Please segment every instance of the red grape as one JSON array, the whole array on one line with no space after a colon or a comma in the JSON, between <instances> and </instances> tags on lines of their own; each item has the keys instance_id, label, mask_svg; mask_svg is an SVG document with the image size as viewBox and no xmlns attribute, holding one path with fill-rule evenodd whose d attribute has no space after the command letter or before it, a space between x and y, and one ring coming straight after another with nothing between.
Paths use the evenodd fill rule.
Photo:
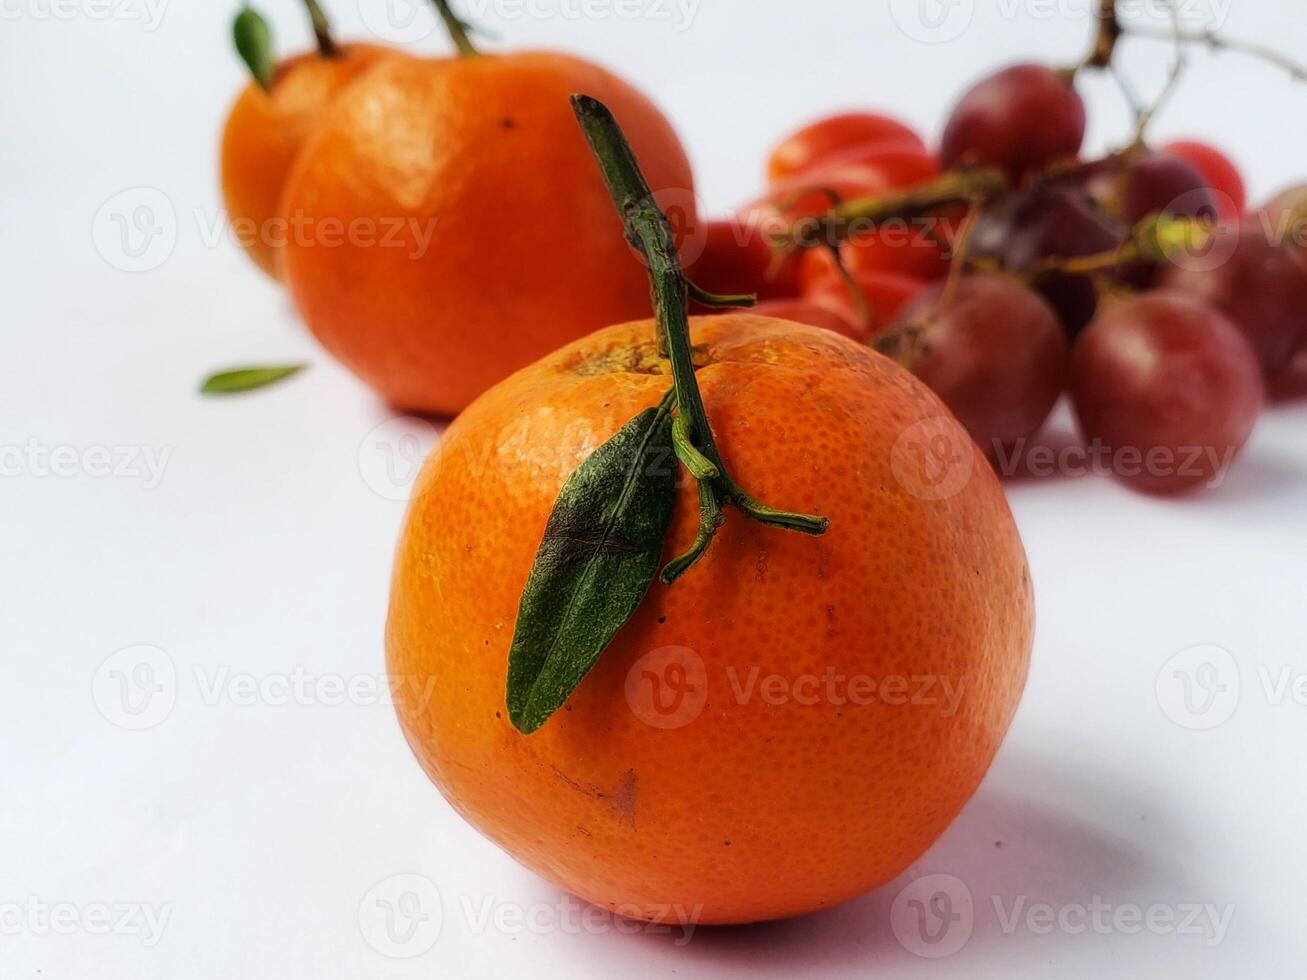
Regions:
<instances>
[{"instance_id":1,"label":"red grape","mask_svg":"<svg viewBox=\"0 0 1307 980\"><path fill-rule=\"evenodd\" d=\"M1245 185L1239 169L1225 154L1210 145L1195 141L1174 141L1161 148L1161 153L1184 160L1200 173L1214 192L1214 201L1221 220L1226 223L1237 221L1244 211L1247 202Z\"/></svg>"},{"instance_id":2,"label":"red grape","mask_svg":"<svg viewBox=\"0 0 1307 980\"><path fill-rule=\"evenodd\" d=\"M1085 134L1086 118L1085 106L1065 73L1035 64L1018 64L985 78L964 94L952 112L946 126L940 152L941 163L946 170L964 166L991 166L1003 169L1014 183L1029 173L1059 159L1076 155Z\"/></svg>"},{"instance_id":3,"label":"red grape","mask_svg":"<svg viewBox=\"0 0 1307 980\"><path fill-rule=\"evenodd\" d=\"M1113 473L1135 487L1157 493L1177 492L1220 475L1248 438L1264 401L1263 383L1253 351L1240 331L1221 314L1188 295L1163 291L1110 301L1078 340L1071 354L1069 385L1083 436L1109 451Z\"/></svg>"},{"instance_id":4,"label":"red grape","mask_svg":"<svg viewBox=\"0 0 1307 980\"><path fill-rule=\"evenodd\" d=\"M1068 347L1054 312L1046 302L1017 279L1004 275L985 274L961 277L950 297L945 282L929 287L901 311L891 330L899 331L900 349L909 351L905 363L942 399L983 450L991 454L1033 434L1041 427L1062 392ZM908 344L923 351L914 363ZM910 331L914 325L922 332L913 340Z\"/></svg>"},{"instance_id":5,"label":"red grape","mask_svg":"<svg viewBox=\"0 0 1307 980\"><path fill-rule=\"evenodd\" d=\"M1109 252L1121 245L1123 230L1095 207L1086 196L1070 186L1048 185L1011 194L980 213L970 237L970 254L997 261L1005 270L1017 274L1027 273L1048 259L1073 258ZM1099 294L1088 276L1049 272L1040 275L1034 287L1053 306L1069 337L1074 337L1092 318Z\"/></svg>"},{"instance_id":6,"label":"red grape","mask_svg":"<svg viewBox=\"0 0 1307 980\"><path fill-rule=\"evenodd\" d=\"M1128 166L1125 175L1120 214L1125 223L1132 226L1150 215L1186 217L1215 221L1218 215L1214 197L1205 177L1184 160L1163 154L1148 154Z\"/></svg>"},{"instance_id":7,"label":"red grape","mask_svg":"<svg viewBox=\"0 0 1307 980\"><path fill-rule=\"evenodd\" d=\"M1211 188L1202 174L1182 159L1149 151L1109 156L1076 169L1073 175L1089 198L1103 211L1131 227L1148 216L1157 214L1214 220L1218 214Z\"/></svg>"},{"instance_id":8,"label":"red grape","mask_svg":"<svg viewBox=\"0 0 1307 980\"><path fill-rule=\"evenodd\" d=\"M1189 293L1226 315L1244 334L1253 346L1264 373L1269 379L1288 362L1307 333L1307 268L1287 245L1272 243L1259 231L1251 229L1220 229L1216 233L1208 255L1229 256L1214 267L1213 261L1181 257L1161 269L1157 285Z\"/></svg>"},{"instance_id":9,"label":"red grape","mask_svg":"<svg viewBox=\"0 0 1307 980\"><path fill-rule=\"evenodd\" d=\"M1260 209L1255 218L1250 217L1249 221L1261 230L1269 240L1291 246L1302 255L1307 255L1307 183L1289 187L1279 193Z\"/></svg>"}]
</instances>

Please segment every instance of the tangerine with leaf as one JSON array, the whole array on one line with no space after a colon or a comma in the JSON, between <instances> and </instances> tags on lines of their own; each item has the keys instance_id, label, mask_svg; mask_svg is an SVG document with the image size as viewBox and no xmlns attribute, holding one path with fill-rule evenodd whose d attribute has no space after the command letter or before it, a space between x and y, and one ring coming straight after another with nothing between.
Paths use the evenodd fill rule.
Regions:
<instances>
[{"instance_id":1,"label":"tangerine with leaf","mask_svg":"<svg viewBox=\"0 0 1307 980\"><path fill-rule=\"evenodd\" d=\"M928 389L895 363L832 331L743 312L688 319L688 301L719 301L686 281L671 231L611 113L593 98L575 96L573 105L630 235L647 259L657 317L613 326L563 347L492 388L455 420L419 478L399 545L387 630L388 668L399 683L401 726L420 763L458 813L529 868L596 905L646 920L738 923L795 915L834 905L894 878L929 847L977 789L1010 723L1025 681L1032 634L1031 588L1024 550L996 477L960 426Z\"/></svg>"}]
</instances>

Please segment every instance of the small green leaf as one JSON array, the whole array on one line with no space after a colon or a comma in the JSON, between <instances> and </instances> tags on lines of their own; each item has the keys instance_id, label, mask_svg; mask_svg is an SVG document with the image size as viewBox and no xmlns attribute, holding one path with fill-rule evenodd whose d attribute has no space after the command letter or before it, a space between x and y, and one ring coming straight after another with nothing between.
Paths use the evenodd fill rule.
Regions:
<instances>
[{"instance_id":1,"label":"small green leaf","mask_svg":"<svg viewBox=\"0 0 1307 980\"><path fill-rule=\"evenodd\" d=\"M660 406L643 411L581 463L565 484L553 509L522 597L509 657L506 700L510 720L524 735L536 731L571 695L615 635L635 612L658 570L663 542L676 498L677 466L672 445L671 392Z\"/></svg>"},{"instance_id":2,"label":"small green leaf","mask_svg":"<svg viewBox=\"0 0 1307 980\"><path fill-rule=\"evenodd\" d=\"M281 381L301 371L306 365L300 364L273 366L256 366L239 368L215 373L205 379L200 388L202 394L218 395L239 393L256 389Z\"/></svg>"},{"instance_id":3,"label":"small green leaf","mask_svg":"<svg viewBox=\"0 0 1307 980\"><path fill-rule=\"evenodd\" d=\"M274 64L270 29L265 19L251 7L245 6L236 17L233 26L233 36L236 49L257 84L266 91L270 90Z\"/></svg>"}]
</instances>

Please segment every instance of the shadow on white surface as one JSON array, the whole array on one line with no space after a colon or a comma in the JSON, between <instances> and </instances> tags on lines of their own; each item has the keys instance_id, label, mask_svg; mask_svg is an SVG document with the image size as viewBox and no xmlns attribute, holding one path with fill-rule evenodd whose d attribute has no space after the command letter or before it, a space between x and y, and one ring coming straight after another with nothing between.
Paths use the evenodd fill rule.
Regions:
<instances>
[{"instance_id":1,"label":"shadow on white surface","mask_svg":"<svg viewBox=\"0 0 1307 980\"><path fill-rule=\"evenodd\" d=\"M767 976L958 976L959 967L968 975L1018 976L1022 964L1042 975L1051 956L1064 963L1080 954L1103 958L1100 965L1127 959L1109 946L1167 939L1110 929L1053 926L1043 933L1037 907L1093 911L1094 902L1111 910L1177 902L1205 892L1184 869L1200 863L1170 814L1159 812L1160 801L1141 790L1124 789L1117 773L1076 771L1075 766L1006 753L984 786L936 845L900 877L873 893L830 910L793 920L734 927L701 927L684 948L663 951L682 976L762 975ZM1138 837L1164 842L1175 856L1158 857L1159 847L1141 848ZM645 936L638 942L670 947L677 937Z\"/></svg>"}]
</instances>

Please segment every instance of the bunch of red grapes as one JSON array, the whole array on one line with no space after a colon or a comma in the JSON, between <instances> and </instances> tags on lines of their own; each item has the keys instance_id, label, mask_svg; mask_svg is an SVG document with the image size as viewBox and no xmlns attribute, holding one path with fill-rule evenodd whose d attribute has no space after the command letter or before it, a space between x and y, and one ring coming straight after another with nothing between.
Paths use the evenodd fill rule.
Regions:
<instances>
[{"instance_id":1,"label":"bunch of red grapes","mask_svg":"<svg viewBox=\"0 0 1307 980\"><path fill-rule=\"evenodd\" d=\"M769 191L729 220L709 223L688 271L697 285L712 292L757 292L759 312L832 328L896 357L930 386L992 458L1022 445L1039 431L1064 391L1069 393L1084 441L1105 453L1114 473L1138 488L1165 494L1211 482L1245 443L1267 397L1286 380L1296 354L1307 363L1307 247L1300 232L1307 214L1307 185L1292 188L1249 212L1239 171L1223 153L1200 142L1179 142L1154 148L1137 139L1128 149L1091 161L1080 157L1087 116L1071 72L1024 63L987 76L964 94L953 109L936 152L905 124L878 113L849 113L826 118L791 135L774 150L768 165ZM829 220L841 205L854 215L868 201L901 205L899 215L883 214L854 232ZM837 234L794 247L793 229L806 221ZM931 192L950 183L977 193L932 201Z\"/></svg>"}]
</instances>

